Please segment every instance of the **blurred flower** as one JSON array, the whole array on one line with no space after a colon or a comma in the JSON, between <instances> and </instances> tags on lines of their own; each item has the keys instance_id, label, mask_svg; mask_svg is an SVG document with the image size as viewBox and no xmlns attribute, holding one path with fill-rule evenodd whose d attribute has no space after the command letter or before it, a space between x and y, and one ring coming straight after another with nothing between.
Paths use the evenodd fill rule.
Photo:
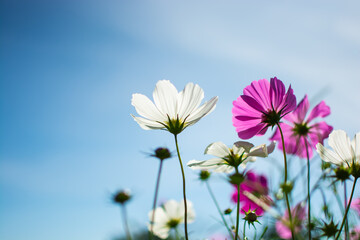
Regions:
<instances>
[{"instance_id":1,"label":"blurred flower","mask_svg":"<svg viewBox=\"0 0 360 240\"><path fill-rule=\"evenodd\" d=\"M305 206L302 206L302 203L298 203L291 211L292 218L294 230L295 234L296 233L300 232L302 228L302 223L306 217L306 210ZM275 226L277 233L281 239L291 239L292 237L288 212L286 211L282 219L277 221Z\"/></svg>"},{"instance_id":2,"label":"blurred flower","mask_svg":"<svg viewBox=\"0 0 360 240\"><path fill-rule=\"evenodd\" d=\"M265 79L254 81L243 90L243 94L234 101L232 110L233 116L232 120L239 137L243 139L248 139L256 135L264 135L270 125L272 127L279 123L281 118L295 109L296 105L296 98L290 85L287 92L285 94L285 87L283 83L275 77L269 81Z\"/></svg>"},{"instance_id":3,"label":"blurred flower","mask_svg":"<svg viewBox=\"0 0 360 240\"><path fill-rule=\"evenodd\" d=\"M360 226L356 226L358 227L353 228L351 232L350 233L350 240L359 240L360 238Z\"/></svg>"},{"instance_id":4,"label":"blurred flower","mask_svg":"<svg viewBox=\"0 0 360 240\"><path fill-rule=\"evenodd\" d=\"M176 228L179 224L184 223L185 218L184 215L184 200L178 202L174 200L169 200L161 207L159 207L154 210L150 211L148 215L150 220L153 215L153 211L155 211L155 218L153 223L149 224L148 228L151 229L151 224L154 225L152 229L154 234L162 239L168 238L170 230ZM188 223L193 222L195 217L195 213L193 209L191 201L187 201L187 219Z\"/></svg>"},{"instance_id":5,"label":"blurred flower","mask_svg":"<svg viewBox=\"0 0 360 240\"><path fill-rule=\"evenodd\" d=\"M247 162L256 160L255 156L256 157L267 157L271 153L272 153L275 147L275 142L273 142L267 146L264 144L254 147L254 145L248 142L242 141L235 142L232 148L227 147L224 143L220 142L216 142L209 145L205 150L205 154L209 154L217 157L208 160L202 161L193 160L189 161L187 165L192 169L211 170L215 172L223 172L228 173L240 166L245 168Z\"/></svg>"},{"instance_id":6,"label":"blurred flower","mask_svg":"<svg viewBox=\"0 0 360 240\"><path fill-rule=\"evenodd\" d=\"M339 231L338 226L338 224L335 224L333 220L333 218L330 223L326 224L328 223L324 222L324 225L321 229L321 231L324 233L320 236L324 236L328 238L328 239L332 237L336 238L335 237L335 236L338 232Z\"/></svg>"},{"instance_id":7,"label":"blurred flower","mask_svg":"<svg viewBox=\"0 0 360 240\"><path fill-rule=\"evenodd\" d=\"M307 113L309 109L309 102L306 94L302 100L297 106L295 110L284 117L285 122L281 123L280 124L284 137L286 140L285 145L285 149L287 153L296 155L302 158L307 158L306 145L308 149L309 155L310 160L313 155L313 149L319 141L323 145L323 140L327 138L334 127L328 125L325 121L314 123L310 123L315 119L320 117L323 118L330 114L330 108L326 105L324 101L321 102L313 108L307 118L306 117ZM280 142L278 148L282 150L283 148L281 141L281 135L279 129L277 129L271 139Z\"/></svg>"},{"instance_id":8,"label":"blurred flower","mask_svg":"<svg viewBox=\"0 0 360 240\"><path fill-rule=\"evenodd\" d=\"M154 103L147 97L141 94L136 93L132 95L132 104L135 108L138 114L143 117L138 117L132 116L139 125L145 130L154 129L165 129L174 134L178 134L187 127L194 124L209 113L214 110L218 97L213 97L212 99L200 106L201 102L204 97L204 92L197 84L189 83L186 85L183 91L178 92L174 85L168 80L159 80L157 83L153 93Z\"/></svg>"},{"instance_id":9,"label":"blurred flower","mask_svg":"<svg viewBox=\"0 0 360 240\"><path fill-rule=\"evenodd\" d=\"M326 148L320 143L316 144L317 151L322 159L323 161L332 163L338 166L342 166L345 168L349 168L352 175L357 178L360 174L360 132L356 134L353 140L351 142L345 131L341 130L334 130L329 136L328 144L331 146L333 150Z\"/></svg>"},{"instance_id":10,"label":"blurred flower","mask_svg":"<svg viewBox=\"0 0 360 240\"><path fill-rule=\"evenodd\" d=\"M358 214L360 217L360 198L356 198L358 199L354 199L351 204L350 207L355 210Z\"/></svg>"},{"instance_id":11,"label":"blurred flower","mask_svg":"<svg viewBox=\"0 0 360 240\"><path fill-rule=\"evenodd\" d=\"M242 203L242 212L255 211L256 215L261 215L264 213L264 209L248 197L244 192L249 192L267 205L271 205L272 201L268 194L269 194L267 179L264 175L258 175L253 172L247 172L245 180L240 184L240 203ZM237 197L238 193L236 187L231 198L233 202L237 203Z\"/></svg>"},{"instance_id":12,"label":"blurred flower","mask_svg":"<svg viewBox=\"0 0 360 240\"><path fill-rule=\"evenodd\" d=\"M125 190L121 190L117 192L113 195L113 200L115 203L124 204L132 198L130 190L126 189Z\"/></svg>"},{"instance_id":13,"label":"blurred flower","mask_svg":"<svg viewBox=\"0 0 360 240\"><path fill-rule=\"evenodd\" d=\"M168 158L171 158L172 156L172 155L169 149L164 147L160 147L156 149L155 148L154 154L149 155L156 158L157 158L162 161Z\"/></svg>"}]
</instances>

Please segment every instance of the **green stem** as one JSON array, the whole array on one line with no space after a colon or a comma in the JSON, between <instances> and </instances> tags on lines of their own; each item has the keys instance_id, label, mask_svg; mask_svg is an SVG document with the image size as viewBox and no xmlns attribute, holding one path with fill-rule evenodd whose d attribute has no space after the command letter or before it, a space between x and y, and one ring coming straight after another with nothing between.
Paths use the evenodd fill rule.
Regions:
<instances>
[{"instance_id":1,"label":"green stem","mask_svg":"<svg viewBox=\"0 0 360 240\"><path fill-rule=\"evenodd\" d=\"M237 240L238 238L239 222L240 206L240 184L237 184L237 209L236 222L235 239ZM238 169L236 167L236 173L239 173Z\"/></svg>"},{"instance_id":2,"label":"green stem","mask_svg":"<svg viewBox=\"0 0 360 240\"><path fill-rule=\"evenodd\" d=\"M285 174L284 179L284 183L287 184L287 162L286 151L284 142L284 138L282 130L279 123L277 123L277 125L281 135L282 144L283 148L284 164L284 168ZM294 233L292 217L290 204L289 201L288 193L286 192L285 191L285 196L288 212L290 224L290 228L292 237L293 240L295 239L294 236L295 236Z\"/></svg>"},{"instance_id":3,"label":"green stem","mask_svg":"<svg viewBox=\"0 0 360 240\"><path fill-rule=\"evenodd\" d=\"M181 169L182 176L183 182L183 190L184 208L184 223L185 235L185 239L188 240L187 222L187 209L186 192L186 187L184 170L182 162L178 145L177 134L174 134L176 147L177 151L177 153Z\"/></svg>"},{"instance_id":4,"label":"green stem","mask_svg":"<svg viewBox=\"0 0 360 240\"><path fill-rule=\"evenodd\" d=\"M246 221L244 221L243 232L243 238L244 240L246 236L245 232L246 228ZM254 239L256 239L255 237Z\"/></svg>"},{"instance_id":5,"label":"green stem","mask_svg":"<svg viewBox=\"0 0 360 240\"><path fill-rule=\"evenodd\" d=\"M225 219L223 214L215 197L215 195L214 195L209 183L208 182L207 180L206 183L205 181L208 190L211 196L211 197L213 200L220 215L224 224L230 235L231 237L232 235L232 233Z\"/></svg>"},{"instance_id":6,"label":"green stem","mask_svg":"<svg viewBox=\"0 0 360 240\"><path fill-rule=\"evenodd\" d=\"M344 182L344 206L345 210L347 206L347 191L346 182ZM345 240L348 240L348 235L349 227L347 218L346 217L345 224Z\"/></svg>"},{"instance_id":7,"label":"green stem","mask_svg":"<svg viewBox=\"0 0 360 240\"><path fill-rule=\"evenodd\" d=\"M156 185L155 192L154 200L152 209L153 209L152 217L150 225L151 239L153 239L154 235L153 231L153 227L155 216L155 211L157 200L158 192L160 181L161 172L162 170L163 160L160 160L159 170L158 173Z\"/></svg>"},{"instance_id":8,"label":"green stem","mask_svg":"<svg viewBox=\"0 0 360 240\"><path fill-rule=\"evenodd\" d=\"M344 217L343 218L340 228L340 229L335 239L336 240L338 239L340 235L345 222L347 217L347 214L349 210L351 203L354 193L356 182L358 178L355 178L350 197L349 202L348 202Z\"/></svg>"},{"instance_id":9,"label":"green stem","mask_svg":"<svg viewBox=\"0 0 360 240\"><path fill-rule=\"evenodd\" d=\"M306 150L307 160L307 182L308 206L308 234L309 240L311 240L311 206L310 189L310 159L309 155L308 144L306 138L304 137L305 146Z\"/></svg>"},{"instance_id":10,"label":"green stem","mask_svg":"<svg viewBox=\"0 0 360 240\"><path fill-rule=\"evenodd\" d=\"M121 204L122 213L124 228L126 232L127 240L131 240L132 239L131 236L128 224L127 217L126 209L125 204Z\"/></svg>"}]
</instances>

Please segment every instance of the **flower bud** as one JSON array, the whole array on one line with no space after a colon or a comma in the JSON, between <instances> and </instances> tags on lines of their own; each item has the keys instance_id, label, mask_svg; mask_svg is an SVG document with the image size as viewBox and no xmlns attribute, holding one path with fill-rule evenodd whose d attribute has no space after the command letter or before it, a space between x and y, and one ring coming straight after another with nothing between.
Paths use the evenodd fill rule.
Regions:
<instances>
[{"instance_id":1,"label":"flower bud","mask_svg":"<svg viewBox=\"0 0 360 240\"><path fill-rule=\"evenodd\" d=\"M205 181L209 179L211 174L210 172L206 170L202 170L199 175L200 180Z\"/></svg>"},{"instance_id":2,"label":"flower bud","mask_svg":"<svg viewBox=\"0 0 360 240\"><path fill-rule=\"evenodd\" d=\"M282 183L280 186L283 192L287 194L288 194L292 191L293 187L293 183L289 181L285 183Z\"/></svg>"},{"instance_id":3,"label":"flower bud","mask_svg":"<svg viewBox=\"0 0 360 240\"><path fill-rule=\"evenodd\" d=\"M282 188L281 187L275 195L276 199L279 200L283 199L284 195Z\"/></svg>"},{"instance_id":4,"label":"flower bud","mask_svg":"<svg viewBox=\"0 0 360 240\"><path fill-rule=\"evenodd\" d=\"M115 203L124 204L129 200L131 199L131 194L129 190L123 190L119 191L113 195L113 200Z\"/></svg>"},{"instance_id":5,"label":"flower bud","mask_svg":"<svg viewBox=\"0 0 360 240\"><path fill-rule=\"evenodd\" d=\"M224 211L225 216L226 215L228 215L232 213L232 209L228 208Z\"/></svg>"},{"instance_id":6,"label":"flower bud","mask_svg":"<svg viewBox=\"0 0 360 240\"><path fill-rule=\"evenodd\" d=\"M335 225L332 219L331 222L328 224L324 222L324 225L322 229L321 227L322 232L323 232L322 236L325 236L329 238L334 237L335 237L336 233L340 230L337 228L338 224Z\"/></svg>"},{"instance_id":7,"label":"flower bud","mask_svg":"<svg viewBox=\"0 0 360 240\"><path fill-rule=\"evenodd\" d=\"M172 156L171 153L168 148L164 148L160 147L156 149L154 154L150 156L152 156L155 157L162 161L163 160L169 158L173 157Z\"/></svg>"},{"instance_id":8,"label":"flower bud","mask_svg":"<svg viewBox=\"0 0 360 240\"><path fill-rule=\"evenodd\" d=\"M236 185L240 185L244 180L244 176L242 174L238 173L235 173L229 176L229 182L232 184Z\"/></svg>"}]
</instances>

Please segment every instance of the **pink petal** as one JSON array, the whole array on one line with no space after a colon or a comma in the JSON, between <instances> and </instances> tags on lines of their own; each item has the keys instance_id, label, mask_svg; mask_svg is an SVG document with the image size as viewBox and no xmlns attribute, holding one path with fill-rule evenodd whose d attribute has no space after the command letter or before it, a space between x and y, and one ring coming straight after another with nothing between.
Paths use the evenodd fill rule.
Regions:
<instances>
[{"instance_id":1,"label":"pink petal","mask_svg":"<svg viewBox=\"0 0 360 240\"><path fill-rule=\"evenodd\" d=\"M252 97L260 104L261 104L262 108L266 110L271 109L271 105L269 93L270 91L270 86L269 82L265 79L260 79L262 80L254 81L250 84L252 85L247 86L243 91L243 95L248 95Z\"/></svg>"},{"instance_id":2,"label":"pink petal","mask_svg":"<svg viewBox=\"0 0 360 240\"><path fill-rule=\"evenodd\" d=\"M315 118L320 117L325 117L329 115L331 111L330 112L330 107L323 101L319 103L319 104L314 107L309 116L307 120L307 122L309 122Z\"/></svg>"},{"instance_id":3,"label":"pink petal","mask_svg":"<svg viewBox=\"0 0 360 240\"><path fill-rule=\"evenodd\" d=\"M289 113L295 109L296 107L296 98L294 94L293 95L293 90L290 85L286 94L284 98L283 104L281 106L282 111L282 115L285 115Z\"/></svg>"},{"instance_id":4,"label":"pink petal","mask_svg":"<svg viewBox=\"0 0 360 240\"><path fill-rule=\"evenodd\" d=\"M300 123L304 122L305 117L307 112L309 108L309 103L307 95L305 95L305 96L297 106L296 109L290 114L295 117L292 120L292 122L296 123Z\"/></svg>"},{"instance_id":5,"label":"pink petal","mask_svg":"<svg viewBox=\"0 0 360 240\"><path fill-rule=\"evenodd\" d=\"M266 124L260 123L259 124L250 128L242 130L239 130L242 128L238 128L236 129L238 133L239 138L244 139L249 139L254 136L257 135L264 135L267 129ZM234 120L233 121L234 123Z\"/></svg>"},{"instance_id":6,"label":"pink petal","mask_svg":"<svg viewBox=\"0 0 360 240\"><path fill-rule=\"evenodd\" d=\"M270 98L272 103L273 109L277 110L281 110L278 107L282 104L284 95L285 95L285 87L282 81L279 80L275 77L270 79Z\"/></svg>"},{"instance_id":7,"label":"pink petal","mask_svg":"<svg viewBox=\"0 0 360 240\"><path fill-rule=\"evenodd\" d=\"M287 227L283 222L279 220L280 221L277 221L275 226L277 234L278 234L280 238L285 239L291 239L292 237L290 228Z\"/></svg>"}]
</instances>

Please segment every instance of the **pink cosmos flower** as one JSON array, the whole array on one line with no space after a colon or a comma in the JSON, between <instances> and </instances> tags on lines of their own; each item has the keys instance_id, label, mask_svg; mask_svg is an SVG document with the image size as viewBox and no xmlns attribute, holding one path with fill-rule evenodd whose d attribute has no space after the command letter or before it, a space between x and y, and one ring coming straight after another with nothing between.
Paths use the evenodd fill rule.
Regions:
<instances>
[{"instance_id":1,"label":"pink cosmos flower","mask_svg":"<svg viewBox=\"0 0 360 240\"><path fill-rule=\"evenodd\" d=\"M253 172L249 171L246 175L245 179L240 185L240 203L242 204L241 211L243 214L249 210L257 210L254 212L258 215L262 215L264 213L264 209L247 197L244 193L246 191L251 193L263 201L268 205L270 205L272 201L268 194L269 193L267 179L264 175L257 175ZM233 202L237 203L237 187L231 197Z\"/></svg>"},{"instance_id":2,"label":"pink cosmos flower","mask_svg":"<svg viewBox=\"0 0 360 240\"><path fill-rule=\"evenodd\" d=\"M310 113L306 118L307 113L309 109L309 102L306 94L302 101L298 105L295 110L284 117L284 122L280 123L281 128L285 139L285 149L287 153L296 155L302 158L307 158L306 147L306 143L308 147L309 157L310 159L313 154L313 149L319 141L322 145L324 140L327 138L333 129L333 127L328 125L325 121L318 122L314 123L313 120L317 118L324 118L330 114L330 107L326 105L324 101L321 102L312 109ZM281 137L279 129L277 129L271 139L279 142L278 148L282 150L283 146L281 141Z\"/></svg>"},{"instance_id":3,"label":"pink cosmos flower","mask_svg":"<svg viewBox=\"0 0 360 240\"><path fill-rule=\"evenodd\" d=\"M239 137L243 139L248 139L256 135L263 135L266 133L268 126L275 126L280 120L284 116L295 109L296 105L296 98L290 85L286 93L285 91L285 87L283 83L275 77L269 81L265 79L254 81L243 90L243 94L234 101L232 112L233 116L232 120Z\"/></svg>"},{"instance_id":4,"label":"pink cosmos flower","mask_svg":"<svg viewBox=\"0 0 360 240\"><path fill-rule=\"evenodd\" d=\"M356 226L358 227L353 228L351 232L350 233L350 240L359 240L360 238L360 226Z\"/></svg>"},{"instance_id":5,"label":"pink cosmos flower","mask_svg":"<svg viewBox=\"0 0 360 240\"><path fill-rule=\"evenodd\" d=\"M299 203L291 210L291 214L293 219L294 228L294 232L297 233L301 231L302 227L302 223L303 221L306 217L306 208L300 203ZM291 230L289 226L290 224L288 212L286 211L282 219L277 221L275 226L277 234L278 234L280 238L285 239L291 239L292 237Z\"/></svg>"},{"instance_id":6,"label":"pink cosmos flower","mask_svg":"<svg viewBox=\"0 0 360 240\"><path fill-rule=\"evenodd\" d=\"M355 210L358 214L360 217L360 198L356 198L358 199L354 199L351 204L350 207Z\"/></svg>"}]
</instances>

